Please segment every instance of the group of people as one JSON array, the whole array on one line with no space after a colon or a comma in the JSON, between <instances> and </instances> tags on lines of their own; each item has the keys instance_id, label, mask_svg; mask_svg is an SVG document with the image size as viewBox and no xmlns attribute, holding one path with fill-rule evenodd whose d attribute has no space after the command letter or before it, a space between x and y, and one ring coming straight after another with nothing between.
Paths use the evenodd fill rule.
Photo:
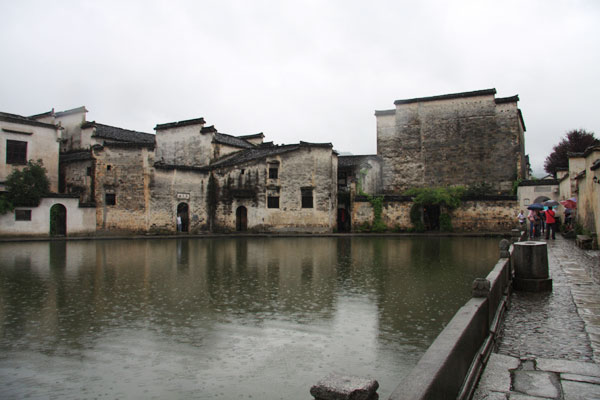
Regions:
<instances>
[{"instance_id":1,"label":"group of people","mask_svg":"<svg viewBox=\"0 0 600 400\"><path fill-rule=\"evenodd\" d=\"M529 234L529 239L539 239L545 231L545 238L547 241L550 237L550 231L553 241L555 237L557 226L555 207L547 207L543 210L530 210L526 217L522 210L517 217L522 229L526 230L526 223L528 220L530 225Z\"/></svg>"}]
</instances>

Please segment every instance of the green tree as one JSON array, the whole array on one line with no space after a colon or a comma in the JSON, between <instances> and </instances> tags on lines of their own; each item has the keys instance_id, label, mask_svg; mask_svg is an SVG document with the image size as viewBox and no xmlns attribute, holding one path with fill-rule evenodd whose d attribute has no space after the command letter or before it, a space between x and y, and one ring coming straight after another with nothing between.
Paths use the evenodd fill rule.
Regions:
<instances>
[{"instance_id":1,"label":"green tree","mask_svg":"<svg viewBox=\"0 0 600 400\"><path fill-rule=\"evenodd\" d=\"M567 132L565 137L556 145L553 147L553 151L546 159L544 165L545 172L555 175L558 168L568 168L568 153L577 153L584 152L588 147L600 144L600 141L594 137L594 133L580 129L578 130L572 130Z\"/></svg>"},{"instance_id":2,"label":"green tree","mask_svg":"<svg viewBox=\"0 0 600 400\"><path fill-rule=\"evenodd\" d=\"M21 206L34 207L39 205L41 198L48 194L50 185L47 175L47 171L43 166L42 160L34 161L30 160L23 169L13 170L5 182L6 193L4 195L4 212L10 211L14 206ZM8 202L10 206L6 206Z\"/></svg>"}]
</instances>

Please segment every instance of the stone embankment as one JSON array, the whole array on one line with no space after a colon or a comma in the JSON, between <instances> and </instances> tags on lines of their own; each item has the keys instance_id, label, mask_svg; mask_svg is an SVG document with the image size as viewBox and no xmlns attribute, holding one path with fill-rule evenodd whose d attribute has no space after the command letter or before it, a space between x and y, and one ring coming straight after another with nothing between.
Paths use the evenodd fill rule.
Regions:
<instances>
[{"instance_id":1,"label":"stone embankment","mask_svg":"<svg viewBox=\"0 0 600 400\"><path fill-rule=\"evenodd\" d=\"M600 399L600 252L580 249L571 241L558 237L547 242L550 275L553 281L553 291L540 293L513 292L496 351L492 353L473 396L474 400L553 399L567 400L576 399Z\"/></svg>"}]
</instances>

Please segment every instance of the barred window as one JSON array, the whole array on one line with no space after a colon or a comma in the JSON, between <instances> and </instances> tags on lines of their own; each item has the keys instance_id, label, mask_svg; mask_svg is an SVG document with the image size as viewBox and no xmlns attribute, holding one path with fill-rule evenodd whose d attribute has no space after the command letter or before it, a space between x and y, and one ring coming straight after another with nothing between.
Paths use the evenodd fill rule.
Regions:
<instances>
[{"instance_id":1,"label":"barred window","mask_svg":"<svg viewBox=\"0 0 600 400\"><path fill-rule=\"evenodd\" d=\"M274 167L270 167L269 170L269 179L278 179L278 168Z\"/></svg>"},{"instance_id":2,"label":"barred window","mask_svg":"<svg viewBox=\"0 0 600 400\"><path fill-rule=\"evenodd\" d=\"M313 188L301 188L301 202L302 208L313 208Z\"/></svg>"},{"instance_id":3,"label":"barred window","mask_svg":"<svg viewBox=\"0 0 600 400\"><path fill-rule=\"evenodd\" d=\"M279 196L267 196L267 207L270 208L279 208Z\"/></svg>"},{"instance_id":4,"label":"barred window","mask_svg":"<svg viewBox=\"0 0 600 400\"><path fill-rule=\"evenodd\" d=\"M31 210L15 210L15 220L18 221L31 221Z\"/></svg>"},{"instance_id":5,"label":"barred window","mask_svg":"<svg viewBox=\"0 0 600 400\"><path fill-rule=\"evenodd\" d=\"M105 196L105 205L116 205L116 197L115 193L106 193Z\"/></svg>"},{"instance_id":6,"label":"barred window","mask_svg":"<svg viewBox=\"0 0 600 400\"><path fill-rule=\"evenodd\" d=\"M26 164L27 154L27 142L11 140L6 140L6 164Z\"/></svg>"}]
</instances>

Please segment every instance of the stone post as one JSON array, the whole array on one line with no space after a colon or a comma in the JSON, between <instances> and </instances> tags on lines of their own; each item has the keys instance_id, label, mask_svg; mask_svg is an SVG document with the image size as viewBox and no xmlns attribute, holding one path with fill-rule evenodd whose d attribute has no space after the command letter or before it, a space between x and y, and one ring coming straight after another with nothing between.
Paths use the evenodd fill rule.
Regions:
<instances>
[{"instance_id":1,"label":"stone post","mask_svg":"<svg viewBox=\"0 0 600 400\"><path fill-rule=\"evenodd\" d=\"M552 279L549 279L548 264L547 243L538 241L526 241L524 242L518 242L514 243L514 250L513 254L515 277L513 281L513 286L515 290L535 292L546 291L552 290Z\"/></svg>"},{"instance_id":2,"label":"stone post","mask_svg":"<svg viewBox=\"0 0 600 400\"><path fill-rule=\"evenodd\" d=\"M379 386L378 382L373 379L351 376L340 375L333 373L318 382L317 384L311 387L310 392L313 397L317 400L377 400L379 397L376 392Z\"/></svg>"}]
</instances>

